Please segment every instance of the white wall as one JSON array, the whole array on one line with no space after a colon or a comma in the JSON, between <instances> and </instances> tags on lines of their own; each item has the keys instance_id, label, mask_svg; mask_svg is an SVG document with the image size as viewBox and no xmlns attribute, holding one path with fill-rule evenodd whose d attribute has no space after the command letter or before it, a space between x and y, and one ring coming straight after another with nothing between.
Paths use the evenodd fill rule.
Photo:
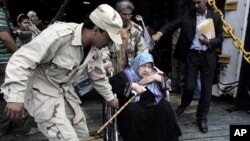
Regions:
<instances>
[{"instance_id":1,"label":"white wall","mask_svg":"<svg viewBox=\"0 0 250 141\"><path fill-rule=\"evenodd\" d=\"M242 58L242 52L234 46L232 42L232 38L224 38L223 46L222 49L222 53L229 54L231 57L230 64L221 69L219 78L221 83L229 83L234 82L239 80L239 74L241 66ZM247 21L247 20L249 9L249 4L250 0L227 0L227 2L232 1L238 1L237 10L235 11L225 11L225 20L234 28L235 34L240 39L242 40L242 44L243 42L244 44ZM213 88L213 95L218 96L221 94L216 85L214 85ZM235 97L237 92L237 88L229 92L228 94L234 97ZM222 88L226 87L224 86L226 85L218 85Z\"/></svg>"}]
</instances>

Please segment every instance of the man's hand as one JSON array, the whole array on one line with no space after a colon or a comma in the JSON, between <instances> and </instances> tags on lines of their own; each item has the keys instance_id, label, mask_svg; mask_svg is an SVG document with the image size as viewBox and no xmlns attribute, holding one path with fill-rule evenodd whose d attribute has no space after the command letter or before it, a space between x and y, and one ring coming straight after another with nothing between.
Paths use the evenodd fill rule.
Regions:
<instances>
[{"instance_id":1,"label":"man's hand","mask_svg":"<svg viewBox=\"0 0 250 141\"><path fill-rule=\"evenodd\" d=\"M8 102L6 105L5 109L4 110L5 116L11 120L14 121L20 120L23 116L24 110L24 103L12 102Z\"/></svg>"},{"instance_id":2,"label":"man's hand","mask_svg":"<svg viewBox=\"0 0 250 141\"><path fill-rule=\"evenodd\" d=\"M160 39L162 35L158 33L155 34L151 36L153 37L151 37L153 42L158 42Z\"/></svg>"},{"instance_id":3,"label":"man's hand","mask_svg":"<svg viewBox=\"0 0 250 141\"><path fill-rule=\"evenodd\" d=\"M114 99L108 102L107 101L108 106L118 109L119 107L119 103L117 98L114 98Z\"/></svg>"},{"instance_id":4,"label":"man's hand","mask_svg":"<svg viewBox=\"0 0 250 141\"><path fill-rule=\"evenodd\" d=\"M208 44L209 46L210 41L203 33L201 37L199 37L200 44L201 43L203 45L207 45L209 48Z\"/></svg>"}]
</instances>

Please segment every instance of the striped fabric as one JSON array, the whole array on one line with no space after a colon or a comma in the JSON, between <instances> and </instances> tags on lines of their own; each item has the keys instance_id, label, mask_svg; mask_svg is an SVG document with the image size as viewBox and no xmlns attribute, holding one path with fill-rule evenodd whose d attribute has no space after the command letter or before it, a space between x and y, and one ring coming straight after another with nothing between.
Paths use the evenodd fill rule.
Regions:
<instances>
[{"instance_id":1,"label":"striped fabric","mask_svg":"<svg viewBox=\"0 0 250 141\"><path fill-rule=\"evenodd\" d=\"M2 41L0 41L0 64L6 64L8 61L12 54L12 53L9 49L5 47ZM6 16L2 8L0 8L0 32L3 31L8 31L9 33L9 28L7 23Z\"/></svg>"}]
</instances>

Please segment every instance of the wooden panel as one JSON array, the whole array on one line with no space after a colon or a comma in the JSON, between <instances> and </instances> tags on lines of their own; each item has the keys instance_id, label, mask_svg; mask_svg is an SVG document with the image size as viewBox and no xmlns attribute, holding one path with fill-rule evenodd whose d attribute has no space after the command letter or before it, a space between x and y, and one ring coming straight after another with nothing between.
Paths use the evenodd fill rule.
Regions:
<instances>
[{"instance_id":1,"label":"wooden panel","mask_svg":"<svg viewBox=\"0 0 250 141\"><path fill-rule=\"evenodd\" d=\"M236 1L230 1L232 2L227 2L225 5L225 10L228 11L236 11L237 9L238 2Z\"/></svg>"}]
</instances>

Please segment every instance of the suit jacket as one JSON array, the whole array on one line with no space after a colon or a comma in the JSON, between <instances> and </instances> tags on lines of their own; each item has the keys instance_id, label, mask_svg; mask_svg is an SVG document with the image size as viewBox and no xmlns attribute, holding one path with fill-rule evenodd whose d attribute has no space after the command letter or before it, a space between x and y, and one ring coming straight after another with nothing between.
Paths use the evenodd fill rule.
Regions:
<instances>
[{"instance_id":1,"label":"suit jacket","mask_svg":"<svg viewBox=\"0 0 250 141\"><path fill-rule=\"evenodd\" d=\"M190 50L192 43L193 40L195 36L196 30L196 11L197 10L193 9L188 12L179 18L169 23L167 23L159 30L164 34L169 34L171 33L178 28L181 28L181 32L178 40L174 54L174 57L179 60L183 62L185 62L186 54ZM210 67L214 69L216 68L217 57L216 54L216 49L221 47L222 45L223 37L223 33L222 22L219 15L208 8L207 11L207 18L212 18L214 23L216 37L215 38L210 40L209 48L208 49L205 53L205 55Z\"/></svg>"}]
</instances>

